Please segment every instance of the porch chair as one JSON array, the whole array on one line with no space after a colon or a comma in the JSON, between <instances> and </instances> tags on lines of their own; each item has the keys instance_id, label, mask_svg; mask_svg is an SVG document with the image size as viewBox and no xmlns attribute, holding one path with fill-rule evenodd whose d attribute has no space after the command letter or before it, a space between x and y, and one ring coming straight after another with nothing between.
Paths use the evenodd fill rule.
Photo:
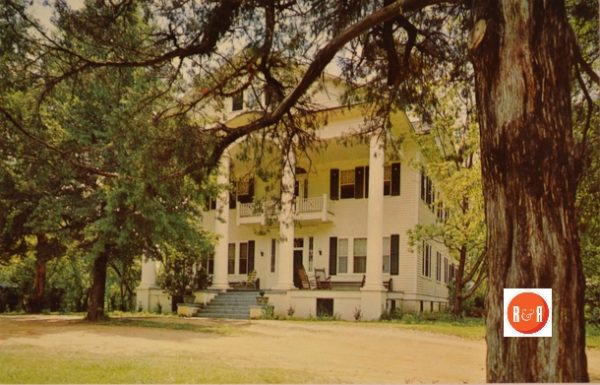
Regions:
<instances>
[{"instance_id":1,"label":"porch chair","mask_svg":"<svg viewBox=\"0 0 600 385\"><path fill-rule=\"evenodd\" d=\"M298 276L300 280L301 285L301 289L305 289L310 290L311 288L310 281L305 269L303 265L300 265L297 269Z\"/></svg>"},{"instance_id":2,"label":"porch chair","mask_svg":"<svg viewBox=\"0 0 600 385\"><path fill-rule=\"evenodd\" d=\"M326 276L326 273L324 268L315 268L315 277L317 289L328 289L330 290L332 288L331 283L331 278L330 276Z\"/></svg>"},{"instance_id":3,"label":"porch chair","mask_svg":"<svg viewBox=\"0 0 600 385\"><path fill-rule=\"evenodd\" d=\"M257 274L256 270L253 270L248 274L247 279L244 283L244 288L247 289L252 289L256 290L257 288Z\"/></svg>"}]
</instances>

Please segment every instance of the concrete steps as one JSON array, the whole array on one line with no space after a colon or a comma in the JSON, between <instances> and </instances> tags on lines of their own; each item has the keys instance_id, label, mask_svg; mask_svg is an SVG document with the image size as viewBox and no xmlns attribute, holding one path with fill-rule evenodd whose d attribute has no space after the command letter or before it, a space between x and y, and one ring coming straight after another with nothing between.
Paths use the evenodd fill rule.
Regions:
<instances>
[{"instance_id":1,"label":"concrete steps","mask_svg":"<svg viewBox=\"0 0 600 385\"><path fill-rule=\"evenodd\" d=\"M227 291L229 292L220 293L203 309L201 309L197 315L199 317L218 318L241 319L249 319L250 315L250 307L256 305L256 299L259 295L259 291Z\"/></svg>"}]
</instances>

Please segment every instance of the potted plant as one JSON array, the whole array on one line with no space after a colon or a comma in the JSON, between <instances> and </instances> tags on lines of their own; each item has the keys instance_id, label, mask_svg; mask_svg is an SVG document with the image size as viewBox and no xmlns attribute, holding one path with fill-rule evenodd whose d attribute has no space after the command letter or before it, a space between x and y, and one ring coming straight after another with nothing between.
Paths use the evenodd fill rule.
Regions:
<instances>
[{"instance_id":1,"label":"potted plant","mask_svg":"<svg viewBox=\"0 0 600 385\"><path fill-rule=\"evenodd\" d=\"M260 296L256 297L257 303L259 305L265 305L268 303L269 297L266 297L264 296L265 292L264 290L260 290L259 293Z\"/></svg>"}]
</instances>

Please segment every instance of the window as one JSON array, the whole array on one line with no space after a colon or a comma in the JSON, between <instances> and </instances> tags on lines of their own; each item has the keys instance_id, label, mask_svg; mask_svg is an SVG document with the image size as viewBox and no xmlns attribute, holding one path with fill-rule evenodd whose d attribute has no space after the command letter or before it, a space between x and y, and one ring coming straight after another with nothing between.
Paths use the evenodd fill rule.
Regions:
<instances>
[{"instance_id":1,"label":"window","mask_svg":"<svg viewBox=\"0 0 600 385\"><path fill-rule=\"evenodd\" d=\"M244 96L243 91L239 91L241 92L238 92L232 96L232 111L238 111L243 109L244 105Z\"/></svg>"},{"instance_id":2,"label":"window","mask_svg":"<svg viewBox=\"0 0 600 385\"><path fill-rule=\"evenodd\" d=\"M275 272L276 258L276 250L277 248L276 239L272 239L271 242L271 266L270 270L272 273Z\"/></svg>"},{"instance_id":3,"label":"window","mask_svg":"<svg viewBox=\"0 0 600 385\"><path fill-rule=\"evenodd\" d=\"M343 199L354 198L355 194L355 170L342 170L340 173L340 198Z\"/></svg>"},{"instance_id":4,"label":"window","mask_svg":"<svg viewBox=\"0 0 600 385\"><path fill-rule=\"evenodd\" d=\"M448 220L450 216L450 210L447 208L445 208L442 202L438 202L435 206L437 221L440 223L446 223Z\"/></svg>"},{"instance_id":5,"label":"window","mask_svg":"<svg viewBox=\"0 0 600 385\"><path fill-rule=\"evenodd\" d=\"M391 256L390 238L388 237L384 237L383 240L383 273L390 273L390 259L391 261L390 254Z\"/></svg>"},{"instance_id":6,"label":"window","mask_svg":"<svg viewBox=\"0 0 600 385\"><path fill-rule=\"evenodd\" d=\"M214 274L214 252L204 252L202 258L202 263L201 261L202 266L207 268L208 274Z\"/></svg>"},{"instance_id":7,"label":"window","mask_svg":"<svg viewBox=\"0 0 600 385\"><path fill-rule=\"evenodd\" d=\"M435 193L433 184L430 178L421 170L421 199L431 207L435 202Z\"/></svg>"},{"instance_id":8,"label":"window","mask_svg":"<svg viewBox=\"0 0 600 385\"><path fill-rule=\"evenodd\" d=\"M241 242L239 248L239 274L247 274L253 271L255 263L254 258L255 241L249 241L247 242Z\"/></svg>"},{"instance_id":9,"label":"window","mask_svg":"<svg viewBox=\"0 0 600 385\"><path fill-rule=\"evenodd\" d=\"M348 269L347 264L348 266L348 239L338 239L337 252L338 253L337 258L337 273L347 273Z\"/></svg>"},{"instance_id":10,"label":"window","mask_svg":"<svg viewBox=\"0 0 600 385\"><path fill-rule=\"evenodd\" d=\"M448 283L449 274L448 265L448 258L446 257L444 257L444 282L447 283Z\"/></svg>"},{"instance_id":11,"label":"window","mask_svg":"<svg viewBox=\"0 0 600 385\"><path fill-rule=\"evenodd\" d=\"M367 238L355 238L353 248L353 273L366 273L366 266L367 244Z\"/></svg>"},{"instance_id":12,"label":"window","mask_svg":"<svg viewBox=\"0 0 600 385\"><path fill-rule=\"evenodd\" d=\"M400 196L400 183L401 163L391 163L393 164L384 167L384 195L389 196Z\"/></svg>"},{"instance_id":13,"label":"window","mask_svg":"<svg viewBox=\"0 0 600 385\"><path fill-rule=\"evenodd\" d=\"M247 274L248 272L247 266L248 262L248 244L246 243L240 243L239 268L239 274Z\"/></svg>"},{"instance_id":14,"label":"window","mask_svg":"<svg viewBox=\"0 0 600 385\"><path fill-rule=\"evenodd\" d=\"M385 166L384 171L384 195L391 195L391 189L392 171L392 167L390 166Z\"/></svg>"},{"instance_id":15,"label":"window","mask_svg":"<svg viewBox=\"0 0 600 385\"><path fill-rule=\"evenodd\" d=\"M228 274L235 274L235 254L236 244L234 243L229 243L228 246Z\"/></svg>"},{"instance_id":16,"label":"window","mask_svg":"<svg viewBox=\"0 0 600 385\"><path fill-rule=\"evenodd\" d=\"M450 264L449 267L449 281L452 282L454 281L455 275L455 268L454 264Z\"/></svg>"},{"instance_id":17,"label":"window","mask_svg":"<svg viewBox=\"0 0 600 385\"><path fill-rule=\"evenodd\" d=\"M254 179L250 177L245 177L239 179L236 184L236 188L237 200L242 203L252 203L254 194Z\"/></svg>"},{"instance_id":18,"label":"window","mask_svg":"<svg viewBox=\"0 0 600 385\"><path fill-rule=\"evenodd\" d=\"M436 279L437 281L441 281L441 254L440 252L436 252Z\"/></svg>"},{"instance_id":19,"label":"window","mask_svg":"<svg viewBox=\"0 0 600 385\"><path fill-rule=\"evenodd\" d=\"M210 197L205 201L204 206L205 211L214 210L216 209L216 203L217 199L214 197Z\"/></svg>"},{"instance_id":20,"label":"window","mask_svg":"<svg viewBox=\"0 0 600 385\"><path fill-rule=\"evenodd\" d=\"M316 313L318 317L332 317L334 314L334 299L330 298L317 298L316 301Z\"/></svg>"},{"instance_id":21,"label":"window","mask_svg":"<svg viewBox=\"0 0 600 385\"><path fill-rule=\"evenodd\" d=\"M431 277L431 245L430 245L423 241L422 248L422 275L427 277Z\"/></svg>"},{"instance_id":22,"label":"window","mask_svg":"<svg viewBox=\"0 0 600 385\"><path fill-rule=\"evenodd\" d=\"M368 197L368 166L359 166L348 170L330 169L330 196L332 200L354 198L359 199Z\"/></svg>"}]
</instances>

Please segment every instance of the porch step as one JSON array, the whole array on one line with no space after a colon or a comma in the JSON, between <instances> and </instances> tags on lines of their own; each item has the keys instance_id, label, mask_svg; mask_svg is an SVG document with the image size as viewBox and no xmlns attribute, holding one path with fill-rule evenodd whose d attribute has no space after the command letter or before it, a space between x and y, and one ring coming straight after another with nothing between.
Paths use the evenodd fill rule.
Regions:
<instances>
[{"instance_id":1,"label":"porch step","mask_svg":"<svg viewBox=\"0 0 600 385\"><path fill-rule=\"evenodd\" d=\"M199 317L219 318L242 319L249 319L250 315L250 307L256 305L256 299L259 295L259 291L227 291L229 292L220 293L203 309L201 309L197 315Z\"/></svg>"}]
</instances>

